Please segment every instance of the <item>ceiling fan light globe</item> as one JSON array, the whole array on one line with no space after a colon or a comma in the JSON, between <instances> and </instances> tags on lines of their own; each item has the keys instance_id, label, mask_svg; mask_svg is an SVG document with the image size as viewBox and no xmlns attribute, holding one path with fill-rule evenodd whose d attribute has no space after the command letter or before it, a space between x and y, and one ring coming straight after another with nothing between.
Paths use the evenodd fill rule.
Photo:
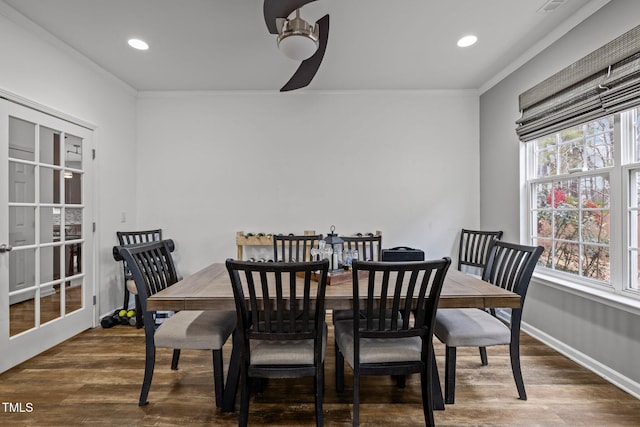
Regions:
<instances>
[{"instance_id":1,"label":"ceiling fan light globe","mask_svg":"<svg viewBox=\"0 0 640 427\"><path fill-rule=\"evenodd\" d=\"M307 59L315 53L318 47L317 41L306 35L302 34L293 34L289 35L284 35L278 38L278 48L289 58L300 61Z\"/></svg>"}]
</instances>

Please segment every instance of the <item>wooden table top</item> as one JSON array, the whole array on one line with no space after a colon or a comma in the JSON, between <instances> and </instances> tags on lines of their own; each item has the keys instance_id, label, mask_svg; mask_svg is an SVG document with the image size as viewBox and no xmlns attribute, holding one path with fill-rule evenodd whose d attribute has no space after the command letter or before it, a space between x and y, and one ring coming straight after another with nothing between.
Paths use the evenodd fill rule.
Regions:
<instances>
[{"instance_id":1,"label":"wooden table top","mask_svg":"<svg viewBox=\"0 0 640 427\"><path fill-rule=\"evenodd\" d=\"M235 304L230 279L224 263L214 263L187 277L170 287L150 297L147 301L148 310L235 310ZM520 297L516 294L493 285L454 269L450 268L447 273L438 308L516 308L520 306ZM352 281L348 282L327 286L325 304L326 309L352 309Z\"/></svg>"}]
</instances>

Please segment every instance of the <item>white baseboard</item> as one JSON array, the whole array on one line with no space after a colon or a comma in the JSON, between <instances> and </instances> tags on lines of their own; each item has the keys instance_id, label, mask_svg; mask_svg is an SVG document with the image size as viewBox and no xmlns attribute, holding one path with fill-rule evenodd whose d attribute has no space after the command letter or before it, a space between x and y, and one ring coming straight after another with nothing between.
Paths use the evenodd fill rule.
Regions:
<instances>
[{"instance_id":1,"label":"white baseboard","mask_svg":"<svg viewBox=\"0 0 640 427\"><path fill-rule=\"evenodd\" d=\"M548 346L611 383L622 389L638 399L640 399L640 383L636 382L581 352L556 339L542 331L522 321L521 326L521 330Z\"/></svg>"}]
</instances>

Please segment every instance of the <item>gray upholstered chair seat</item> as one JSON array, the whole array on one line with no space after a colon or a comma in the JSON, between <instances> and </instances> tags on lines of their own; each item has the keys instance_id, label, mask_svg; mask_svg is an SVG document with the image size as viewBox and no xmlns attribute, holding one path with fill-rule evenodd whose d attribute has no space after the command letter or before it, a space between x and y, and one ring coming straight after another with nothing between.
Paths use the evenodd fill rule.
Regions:
<instances>
[{"instance_id":1,"label":"gray upholstered chair seat","mask_svg":"<svg viewBox=\"0 0 640 427\"><path fill-rule=\"evenodd\" d=\"M127 289L131 294L136 295L138 294L137 289L135 283L135 281L131 279L127 280L126 281L126 287Z\"/></svg>"},{"instance_id":2,"label":"gray upholstered chair seat","mask_svg":"<svg viewBox=\"0 0 640 427\"><path fill-rule=\"evenodd\" d=\"M435 328L434 332L438 339L450 347L485 347L495 345L502 345L509 344L511 340L511 332L508 326L487 312L485 311L473 308L467 308L463 309L442 309L437 311L436 318Z\"/></svg>"},{"instance_id":3,"label":"gray upholstered chair seat","mask_svg":"<svg viewBox=\"0 0 640 427\"><path fill-rule=\"evenodd\" d=\"M285 340L281 341L259 340L250 340L251 354L251 361L250 362L252 366L261 365L314 365L314 339L308 340ZM323 362L326 349L326 341L328 333L328 329L325 322L325 331L323 335L322 350L322 360Z\"/></svg>"},{"instance_id":4,"label":"gray upholstered chair seat","mask_svg":"<svg viewBox=\"0 0 640 427\"><path fill-rule=\"evenodd\" d=\"M411 337L407 338L360 338L360 363L379 363L396 362L417 361L421 361L422 345L422 341L420 337ZM355 366L354 357L354 339L353 322L349 320L335 323L335 332L336 342L340 348L345 359L352 367Z\"/></svg>"},{"instance_id":5,"label":"gray upholstered chair seat","mask_svg":"<svg viewBox=\"0 0 640 427\"><path fill-rule=\"evenodd\" d=\"M235 328L236 322L236 311L214 311L210 310L204 311L183 310L166 319L156 331L154 337L156 347L187 349L218 349L222 347L229 336Z\"/></svg>"}]
</instances>

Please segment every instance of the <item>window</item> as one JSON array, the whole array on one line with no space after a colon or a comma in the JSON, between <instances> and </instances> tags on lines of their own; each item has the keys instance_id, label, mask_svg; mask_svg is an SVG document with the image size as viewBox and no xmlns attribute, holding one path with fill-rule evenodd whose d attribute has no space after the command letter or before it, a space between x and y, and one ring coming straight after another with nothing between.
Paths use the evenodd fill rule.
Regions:
<instances>
[{"instance_id":1,"label":"window","mask_svg":"<svg viewBox=\"0 0 640 427\"><path fill-rule=\"evenodd\" d=\"M590 293L614 300L619 294L640 300L640 112L640 24L520 94L519 99L520 118L516 121L519 140L524 142L526 194L522 207L528 243L544 246L544 252L539 261L538 275L544 273L559 285L596 288Z\"/></svg>"},{"instance_id":2,"label":"window","mask_svg":"<svg viewBox=\"0 0 640 427\"><path fill-rule=\"evenodd\" d=\"M640 108L609 115L528 141L526 152L529 229L530 243L543 246L545 250L539 261L539 271L584 284L640 295L640 169ZM622 259L618 259L611 254L621 254ZM613 230L627 230L618 233Z\"/></svg>"},{"instance_id":3,"label":"window","mask_svg":"<svg viewBox=\"0 0 640 427\"><path fill-rule=\"evenodd\" d=\"M636 108L627 117L622 127L625 131L630 146L629 149L631 161L627 169L626 177L629 183L628 198L628 211L626 217L628 232L628 252L629 288L640 292L640 196L640 108Z\"/></svg>"}]
</instances>

